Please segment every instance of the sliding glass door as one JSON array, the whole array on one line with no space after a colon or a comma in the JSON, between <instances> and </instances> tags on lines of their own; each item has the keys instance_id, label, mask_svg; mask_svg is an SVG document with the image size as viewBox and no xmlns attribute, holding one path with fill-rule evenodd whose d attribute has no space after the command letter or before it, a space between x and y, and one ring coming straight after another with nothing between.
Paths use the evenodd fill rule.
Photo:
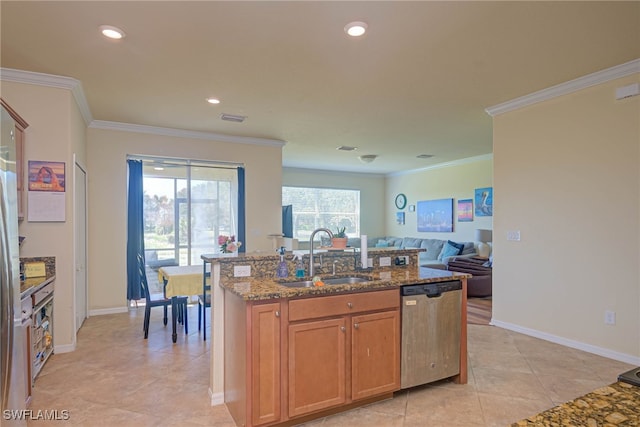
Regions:
<instances>
[{"instance_id":1,"label":"sliding glass door","mask_svg":"<svg viewBox=\"0 0 640 427\"><path fill-rule=\"evenodd\" d=\"M201 255L219 252L217 238L219 234L238 235L238 168L187 160L155 159L143 161L144 217L144 238L147 267L155 270L160 267L168 265L202 265Z\"/></svg>"}]
</instances>

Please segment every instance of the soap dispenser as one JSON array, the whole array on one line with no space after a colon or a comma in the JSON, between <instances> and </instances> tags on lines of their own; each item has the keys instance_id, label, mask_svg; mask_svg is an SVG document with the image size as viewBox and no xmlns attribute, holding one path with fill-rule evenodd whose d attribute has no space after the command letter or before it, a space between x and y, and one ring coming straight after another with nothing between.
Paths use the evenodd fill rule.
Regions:
<instances>
[{"instance_id":1,"label":"soap dispenser","mask_svg":"<svg viewBox=\"0 0 640 427\"><path fill-rule=\"evenodd\" d=\"M305 275L305 268L302 260L302 256L296 255L297 262L296 265L296 278L303 278Z\"/></svg>"},{"instance_id":2,"label":"soap dispenser","mask_svg":"<svg viewBox=\"0 0 640 427\"><path fill-rule=\"evenodd\" d=\"M288 277L288 268L285 260L284 259L285 249L284 245L277 250L280 255L280 260L279 264L277 268L276 275L279 278L284 278Z\"/></svg>"}]
</instances>

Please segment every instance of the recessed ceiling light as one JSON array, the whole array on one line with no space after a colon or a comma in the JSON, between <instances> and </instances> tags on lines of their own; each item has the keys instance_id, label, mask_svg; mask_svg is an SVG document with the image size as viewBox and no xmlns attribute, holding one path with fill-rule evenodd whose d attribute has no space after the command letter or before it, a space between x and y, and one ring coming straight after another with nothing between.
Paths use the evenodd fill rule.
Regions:
<instances>
[{"instance_id":1,"label":"recessed ceiling light","mask_svg":"<svg viewBox=\"0 0 640 427\"><path fill-rule=\"evenodd\" d=\"M124 31L116 27L108 25L101 25L99 28L102 34L106 37L112 39L121 39L125 37L125 35Z\"/></svg>"},{"instance_id":2,"label":"recessed ceiling light","mask_svg":"<svg viewBox=\"0 0 640 427\"><path fill-rule=\"evenodd\" d=\"M368 27L368 25L364 22L359 21L355 21L348 24L344 27L344 30L349 36L356 37L362 36L366 31Z\"/></svg>"},{"instance_id":3,"label":"recessed ceiling light","mask_svg":"<svg viewBox=\"0 0 640 427\"><path fill-rule=\"evenodd\" d=\"M425 159L429 158L434 157L434 155L426 154L421 154L416 156L418 158Z\"/></svg>"},{"instance_id":4,"label":"recessed ceiling light","mask_svg":"<svg viewBox=\"0 0 640 427\"><path fill-rule=\"evenodd\" d=\"M378 156L374 154L371 154L367 155L362 155L358 157L360 161L361 161L364 163L370 163L374 161Z\"/></svg>"},{"instance_id":5,"label":"recessed ceiling light","mask_svg":"<svg viewBox=\"0 0 640 427\"><path fill-rule=\"evenodd\" d=\"M357 147L349 146L340 146L336 148L336 150L343 151L353 151L357 150Z\"/></svg>"},{"instance_id":6,"label":"recessed ceiling light","mask_svg":"<svg viewBox=\"0 0 640 427\"><path fill-rule=\"evenodd\" d=\"M213 98L208 98L207 101L208 103L213 104L220 104L220 100L216 98L211 97Z\"/></svg>"},{"instance_id":7,"label":"recessed ceiling light","mask_svg":"<svg viewBox=\"0 0 640 427\"><path fill-rule=\"evenodd\" d=\"M162 167L154 167L154 170L161 171L165 169Z\"/></svg>"}]
</instances>

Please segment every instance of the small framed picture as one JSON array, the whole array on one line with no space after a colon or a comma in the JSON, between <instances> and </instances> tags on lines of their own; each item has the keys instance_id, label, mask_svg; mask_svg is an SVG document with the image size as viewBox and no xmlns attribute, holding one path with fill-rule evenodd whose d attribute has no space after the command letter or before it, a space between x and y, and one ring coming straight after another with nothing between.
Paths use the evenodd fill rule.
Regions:
<instances>
[{"instance_id":1,"label":"small framed picture","mask_svg":"<svg viewBox=\"0 0 640 427\"><path fill-rule=\"evenodd\" d=\"M415 212L415 205L410 205L409 207L409 211L411 212Z\"/></svg>"},{"instance_id":2,"label":"small framed picture","mask_svg":"<svg viewBox=\"0 0 640 427\"><path fill-rule=\"evenodd\" d=\"M402 225L406 224L405 223L405 213L403 212L397 212L396 215L397 224Z\"/></svg>"},{"instance_id":3,"label":"small framed picture","mask_svg":"<svg viewBox=\"0 0 640 427\"><path fill-rule=\"evenodd\" d=\"M462 200L458 200L458 209L457 207L458 221L461 222L469 222L473 221L473 199L464 199Z\"/></svg>"}]
</instances>

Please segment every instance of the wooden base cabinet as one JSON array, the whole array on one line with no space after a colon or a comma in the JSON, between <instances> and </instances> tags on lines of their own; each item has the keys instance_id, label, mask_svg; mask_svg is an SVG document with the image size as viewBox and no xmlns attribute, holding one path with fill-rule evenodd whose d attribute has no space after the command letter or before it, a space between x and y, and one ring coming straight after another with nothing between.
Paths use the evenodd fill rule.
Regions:
<instances>
[{"instance_id":1,"label":"wooden base cabinet","mask_svg":"<svg viewBox=\"0 0 640 427\"><path fill-rule=\"evenodd\" d=\"M338 318L319 321L301 323L289 326L289 417L295 417L346 403L346 323L344 318Z\"/></svg>"},{"instance_id":2,"label":"wooden base cabinet","mask_svg":"<svg viewBox=\"0 0 640 427\"><path fill-rule=\"evenodd\" d=\"M400 386L400 315L398 310L355 316L351 318L352 330L351 352L352 368L351 382L352 386L352 399L356 400L398 390Z\"/></svg>"},{"instance_id":3,"label":"wooden base cabinet","mask_svg":"<svg viewBox=\"0 0 640 427\"><path fill-rule=\"evenodd\" d=\"M281 324L282 318L280 302L262 303L246 302L234 295L227 292L225 296L225 352L224 356L225 394L225 403L236 424L240 426L252 426L272 424L281 420L282 385L281 364Z\"/></svg>"},{"instance_id":4,"label":"wooden base cabinet","mask_svg":"<svg viewBox=\"0 0 640 427\"><path fill-rule=\"evenodd\" d=\"M251 337L251 373L250 377L251 385L251 417L253 425L259 425L280 420L281 416L281 335L280 331L281 325L281 318L280 303L255 305L251 307L251 318L252 322Z\"/></svg>"},{"instance_id":5,"label":"wooden base cabinet","mask_svg":"<svg viewBox=\"0 0 640 427\"><path fill-rule=\"evenodd\" d=\"M353 294L319 297L289 301L289 311L288 356L289 360L288 415L292 418L343 405L362 399L398 390L400 386L400 330L399 293L396 289Z\"/></svg>"},{"instance_id":6,"label":"wooden base cabinet","mask_svg":"<svg viewBox=\"0 0 640 427\"><path fill-rule=\"evenodd\" d=\"M398 289L358 293L261 302L245 301L225 291L225 404L238 426L268 426L283 423L290 424L303 417L309 418L326 410L338 411L341 407L400 390L400 298Z\"/></svg>"}]
</instances>

